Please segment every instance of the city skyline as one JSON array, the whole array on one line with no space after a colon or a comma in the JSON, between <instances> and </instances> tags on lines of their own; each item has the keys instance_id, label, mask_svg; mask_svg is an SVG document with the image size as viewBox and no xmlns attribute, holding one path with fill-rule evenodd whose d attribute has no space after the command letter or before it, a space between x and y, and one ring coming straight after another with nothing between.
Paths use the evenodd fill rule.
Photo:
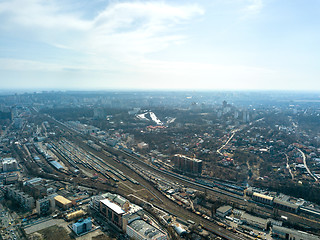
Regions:
<instances>
[{"instance_id":1,"label":"city skyline","mask_svg":"<svg viewBox=\"0 0 320 240\"><path fill-rule=\"evenodd\" d=\"M310 90L319 91L320 87L318 62L320 62L319 47L320 33L317 27L320 22L319 13L320 1L303 2L298 0L287 2L265 0L163 1L54 1L14 0L0 2L0 18L3 23L0 28L0 69L2 89L52 89L71 90L145 89L225 90Z\"/></svg>"}]
</instances>

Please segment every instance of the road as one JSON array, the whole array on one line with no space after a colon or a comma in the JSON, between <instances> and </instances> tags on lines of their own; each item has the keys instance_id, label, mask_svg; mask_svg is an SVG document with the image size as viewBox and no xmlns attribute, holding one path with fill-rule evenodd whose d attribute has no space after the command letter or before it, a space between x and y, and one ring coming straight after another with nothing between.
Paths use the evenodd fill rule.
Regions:
<instances>
[{"instance_id":1,"label":"road","mask_svg":"<svg viewBox=\"0 0 320 240\"><path fill-rule=\"evenodd\" d=\"M286 168L288 169L292 179L294 179L294 176L291 170L289 163L289 158L287 154L285 152L284 154L286 157Z\"/></svg>"},{"instance_id":2,"label":"road","mask_svg":"<svg viewBox=\"0 0 320 240\"><path fill-rule=\"evenodd\" d=\"M234 136L237 131L238 131L240 130L236 130L232 131L232 134L223 146L222 146L217 150L217 154L218 153L221 155L223 155L220 151L229 143Z\"/></svg>"},{"instance_id":3,"label":"road","mask_svg":"<svg viewBox=\"0 0 320 240\"><path fill-rule=\"evenodd\" d=\"M311 177L315 179L316 183L318 180L310 170L307 165L306 161L306 157L304 153L304 152L297 148L297 150L301 153L303 160L304 165L307 171Z\"/></svg>"}]
</instances>

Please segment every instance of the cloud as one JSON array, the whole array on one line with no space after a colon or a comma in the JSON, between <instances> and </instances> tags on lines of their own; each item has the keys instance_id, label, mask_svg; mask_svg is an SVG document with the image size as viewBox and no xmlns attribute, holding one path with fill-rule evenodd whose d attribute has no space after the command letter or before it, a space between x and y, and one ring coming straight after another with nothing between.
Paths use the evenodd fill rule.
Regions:
<instances>
[{"instance_id":1,"label":"cloud","mask_svg":"<svg viewBox=\"0 0 320 240\"><path fill-rule=\"evenodd\" d=\"M57 30L58 33L62 30L82 30L90 28L90 22L80 19L76 14L72 13L67 13L63 12L63 6L59 5L53 1L27 0L23 1L19 0L10 0L8 1L4 1L0 3L0 14L4 16L4 22L14 29L20 27L29 28L32 32L32 29L43 30ZM6 27L3 24L2 27Z\"/></svg>"},{"instance_id":2,"label":"cloud","mask_svg":"<svg viewBox=\"0 0 320 240\"><path fill-rule=\"evenodd\" d=\"M80 53L86 56L82 59L82 63L93 68L101 68L114 65L118 62L126 64L129 64L145 57L149 53L160 51L171 45L179 42L187 37L177 33L181 27L185 26L191 19L204 13L203 9L197 5L174 5L156 1L140 2L112 2L95 15L90 18L84 18L85 12L73 11L69 8L72 4L67 4L63 1L59 2L55 1L27 0L22 1L18 0L8 0L0 3L0 19L4 23L0 27L1 31L17 35L21 32L20 38L47 43L55 47Z\"/></svg>"},{"instance_id":3,"label":"cloud","mask_svg":"<svg viewBox=\"0 0 320 240\"><path fill-rule=\"evenodd\" d=\"M243 17L248 17L256 15L260 13L264 6L263 0L251 0L247 1L246 5L242 10L242 11L244 15Z\"/></svg>"}]
</instances>

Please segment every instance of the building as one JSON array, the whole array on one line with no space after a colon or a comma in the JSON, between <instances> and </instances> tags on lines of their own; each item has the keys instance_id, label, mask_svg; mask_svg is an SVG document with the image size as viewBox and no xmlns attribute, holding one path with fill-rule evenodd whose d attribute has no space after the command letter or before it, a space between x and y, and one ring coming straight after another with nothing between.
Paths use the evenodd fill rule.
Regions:
<instances>
[{"instance_id":1,"label":"building","mask_svg":"<svg viewBox=\"0 0 320 240\"><path fill-rule=\"evenodd\" d=\"M13 184L18 181L19 177L20 176L16 173L12 173L13 172L9 173L4 173L0 174L0 178L3 182L3 183L8 185L9 184Z\"/></svg>"},{"instance_id":2,"label":"building","mask_svg":"<svg viewBox=\"0 0 320 240\"><path fill-rule=\"evenodd\" d=\"M87 214L82 210L78 210L67 214L66 215L65 217L67 221L71 221L71 220L79 218Z\"/></svg>"},{"instance_id":3,"label":"building","mask_svg":"<svg viewBox=\"0 0 320 240\"><path fill-rule=\"evenodd\" d=\"M144 142L141 142L137 144L137 147L140 149L146 149L150 146L148 144Z\"/></svg>"},{"instance_id":4,"label":"building","mask_svg":"<svg viewBox=\"0 0 320 240\"><path fill-rule=\"evenodd\" d=\"M29 180L23 182L23 187L25 191L31 194L35 197L37 198L40 197L40 198L47 195L47 187L45 186L46 182L47 181L41 178L33 178Z\"/></svg>"},{"instance_id":5,"label":"building","mask_svg":"<svg viewBox=\"0 0 320 240\"><path fill-rule=\"evenodd\" d=\"M125 212L120 206L113 202L112 203L109 199L105 199L100 201L100 211L107 219L118 227L122 229L123 226L122 221L122 216L123 216Z\"/></svg>"},{"instance_id":6,"label":"building","mask_svg":"<svg viewBox=\"0 0 320 240\"><path fill-rule=\"evenodd\" d=\"M105 220L115 226L120 230L126 232L126 228L128 224L129 224L133 221L141 218L142 212L142 208L139 206L131 203L126 199L119 195L110 193L107 193L102 195L93 197L90 204L91 208L95 210L105 217Z\"/></svg>"},{"instance_id":7,"label":"building","mask_svg":"<svg viewBox=\"0 0 320 240\"><path fill-rule=\"evenodd\" d=\"M35 201L34 198L28 195L22 191L18 189L17 189L12 185L10 185L6 187L6 191L7 195L9 198L14 200L22 207L28 210L29 210L33 209L35 205Z\"/></svg>"},{"instance_id":8,"label":"building","mask_svg":"<svg viewBox=\"0 0 320 240\"><path fill-rule=\"evenodd\" d=\"M273 199L275 198L267 195L265 195L260 193L254 192L252 196L252 199L258 202L264 203L265 204L272 205L273 203Z\"/></svg>"},{"instance_id":9,"label":"building","mask_svg":"<svg viewBox=\"0 0 320 240\"><path fill-rule=\"evenodd\" d=\"M180 224L176 223L173 225L174 229L180 237L183 237L187 235L187 232Z\"/></svg>"},{"instance_id":10,"label":"building","mask_svg":"<svg viewBox=\"0 0 320 240\"><path fill-rule=\"evenodd\" d=\"M136 220L132 222L127 226L127 230L126 232L130 238L132 238L138 240L165 240L167 239L167 235L158 229L154 227L142 220Z\"/></svg>"},{"instance_id":11,"label":"building","mask_svg":"<svg viewBox=\"0 0 320 240\"><path fill-rule=\"evenodd\" d=\"M49 214L54 211L55 207L55 201L54 197L58 196L56 195L58 194L52 194L42 199L37 200L36 203L36 209L38 214L41 215L45 215Z\"/></svg>"},{"instance_id":12,"label":"building","mask_svg":"<svg viewBox=\"0 0 320 240\"><path fill-rule=\"evenodd\" d=\"M16 159L10 158L4 158L2 161L2 168L4 172L16 171L18 169L18 165Z\"/></svg>"},{"instance_id":13,"label":"building","mask_svg":"<svg viewBox=\"0 0 320 240\"><path fill-rule=\"evenodd\" d=\"M202 171L202 160L200 160L195 158L191 158L180 154L176 154L173 158L173 161L175 165L175 168L183 172L197 175L201 175Z\"/></svg>"},{"instance_id":14,"label":"building","mask_svg":"<svg viewBox=\"0 0 320 240\"><path fill-rule=\"evenodd\" d=\"M269 219L264 219L259 217L253 216L247 213L243 213L241 216L241 218L242 222L248 225L265 230L267 229L270 221Z\"/></svg>"},{"instance_id":15,"label":"building","mask_svg":"<svg viewBox=\"0 0 320 240\"><path fill-rule=\"evenodd\" d=\"M72 201L69 200L60 195L58 195L54 197L56 205L61 208L65 210L69 209L72 205Z\"/></svg>"},{"instance_id":16,"label":"building","mask_svg":"<svg viewBox=\"0 0 320 240\"><path fill-rule=\"evenodd\" d=\"M50 161L50 164L58 170L63 170L64 168L61 164L56 161Z\"/></svg>"},{"instance_id":17,"label":"building","mask_svg":"<svg viewBox=\"0 0 320 240\"><path fill-rule=\"evenodd\" d=\"M275 198L274 198L273 202L273 206L276 208L286 211L297 213L300 207L301 206L294 203L292 203L283 199Z\"/></svg>"},{"instance_id":18,"label":"building","mask_svg":"<svg viewBox=\"0 0 320 240\"><path fill-rule=\"evenodd\" d=\"M273 226L272 229L272 236L275 237L283 239L292 240L319 240L320 238L319 236L317 236L304 232L293 229L291 229L279 226Z\"/></svg>"},{"instance_id":19,"label":"building","mask_svg":"<svg viewBox=\"0 0 320 240\"><path fill-rule=\"evenodd\" d=\"M232 207L227 205L226 206L222 206L217 209L216 211L216 215L223 218L229 214L231 213L232 209Z\"/></svg>"},{"instance_id":20,"label":"building","mask_svg":"<svg viewBox=\"0 0 320 240\"><path fill-rule=\"evenodd\" d=\"M92 222L90 217L86 219L81 219L77 222L73 224L72 225L72 230L78 235L80 235L90 231L92 228Z\"/></svg>"}]
</instances>

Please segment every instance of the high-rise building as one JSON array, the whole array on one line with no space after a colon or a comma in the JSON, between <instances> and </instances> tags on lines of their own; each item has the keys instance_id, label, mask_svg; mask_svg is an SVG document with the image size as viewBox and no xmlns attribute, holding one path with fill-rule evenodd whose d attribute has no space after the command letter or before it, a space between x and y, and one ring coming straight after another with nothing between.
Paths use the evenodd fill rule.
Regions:
<instances>
[{"instance_id":1,"label":"high-rise building","mask_svg":"<svg viewBox=\"0 0 320 240\"><path fill-rule=\"evenodd\" d=\"M18 165L16 159L10 158L4 158L2 162L2 167L4 172L16 171L18 167Z\"/></svg>"},{"instance_id":2,"label":"high-rise building","mask_svg":"<svg viewBox=\"0 0 320 240\"><path fill-rule=\"evenodd\" d=\"M14 200L22 207L28 210L34 208L35 203L34 198L30 196L22 191L16 188L12 185L8 185L10 186L6 186L6 190L8 197Z\"/></svg>"},{"instance_id":3,"label":"high-rise building","mask_svg":"<svg viewBox=\"0 0 320 240\"><path fill-rule=\"evenodd\" d=\"M36 203L36 209L38 214L41 215L45 215L51 213L55 208L55 201L54 197L58 196L57 195L56 193L54 194L52 194L42 199L37 200Z\"/></svg>"},{"instance_id":4,"label":"high-rise building","mask_svg":"<svg viewBox=\"0 0 320 240\"><path fill-rule=\"evenodd\" d=\"M128 200L119 195L114 194L110 193L107 193L100 196L95 197L92 199L91 206L94 209L104 216L107 221L125 232L128 224L135 219L140 218L139 213L143 210L140 206L130 203Z\"/></svg>"},{"instance_id":5,"label":"high-rise building","mask_svg":"<svg viewBox=\"0 0 320 240\"><path fill-rule=\"evenodd\" d=\"M186 173L189 173L197 175L201 175L202 171L202 160L200 160L195 158L191 158L180 154L176 154L173 158L173 161L175 164L176 169Z\"/></svg>"}]
</instances>

